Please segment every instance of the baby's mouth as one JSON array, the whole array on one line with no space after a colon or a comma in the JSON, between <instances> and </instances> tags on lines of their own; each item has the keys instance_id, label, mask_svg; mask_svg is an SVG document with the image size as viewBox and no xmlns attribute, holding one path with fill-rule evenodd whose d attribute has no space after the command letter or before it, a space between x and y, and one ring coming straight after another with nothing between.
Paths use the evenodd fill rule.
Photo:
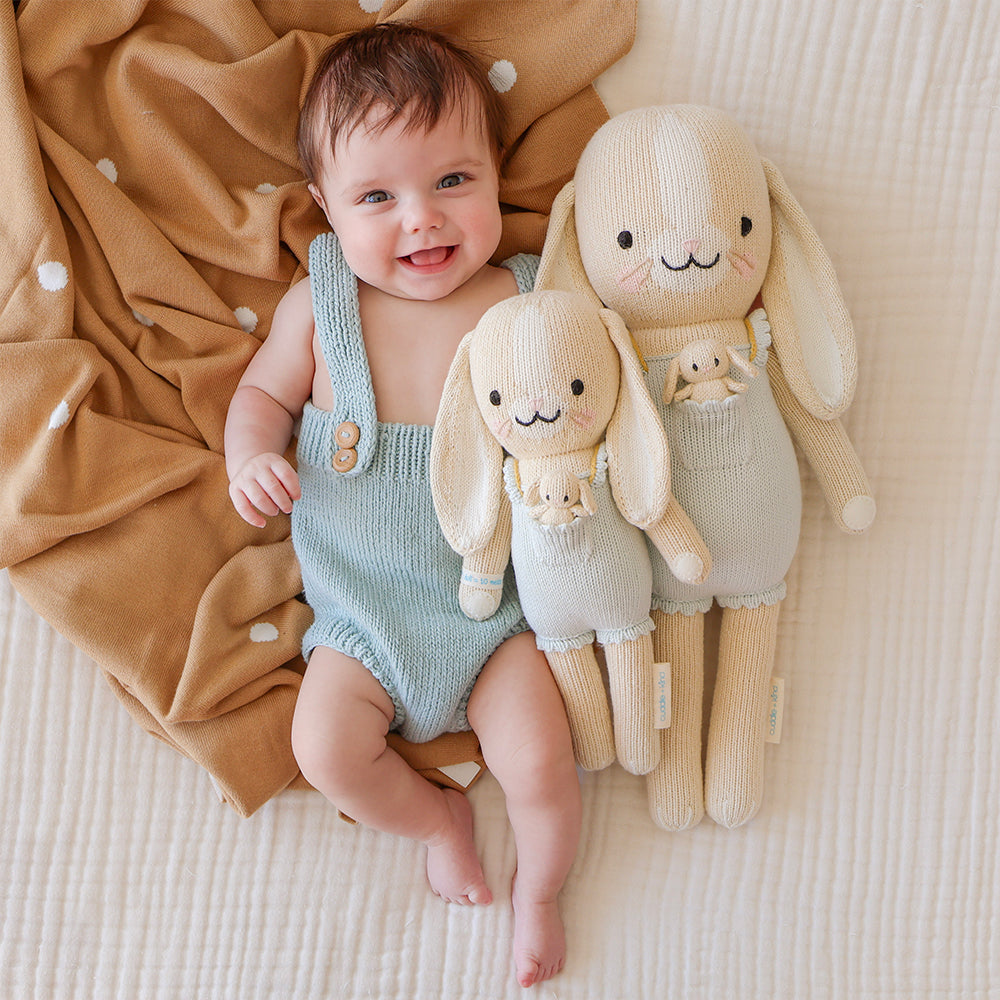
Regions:
<instances>
[{"instance_id":1,"label":"baby's mouth","mask_svg":"<svg viewBox=\"0 0 1000 1000\"><path fill-rule=\"evenodd\" d=\"M441 246L423 250L417 251L401 259L416 267L431 267L442 264L447 261L455 250L455 246Z\"/></svg>"}]
</instances>

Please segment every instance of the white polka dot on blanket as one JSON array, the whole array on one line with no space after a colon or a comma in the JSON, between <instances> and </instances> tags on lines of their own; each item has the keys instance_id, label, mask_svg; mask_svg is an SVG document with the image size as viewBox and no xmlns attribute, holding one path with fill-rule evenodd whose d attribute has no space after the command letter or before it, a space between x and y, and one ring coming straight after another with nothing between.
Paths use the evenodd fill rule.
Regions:
<instances>
[{"instance_id":1,"label":"white polka dot on blanket","mask_svg":"<svg viewBox=\"0 0 1000 1000\"><path fill-rule=\"evenodd\" d=\"M377 13L381 8L382 4L382 0L358 0L360 8L367 13Z\"/></svg>"},{"instance_id":2,"label":"white polka dot on blanket","mask_svg":"<svg viewBox=\"0 0 1000 1000\"><path fill-rule=\"evenodd\" d=\"M49 429L57 429L65 425L69 420L71 415L67 400L62 400L52 412L49 419L48 425Z\"/></svg>"},{"instance_id":3,"label":"white polka dot on blanket","mask_svg":"<svg viewBox=\"0 0 1000 1000\"><path fill-rule=\"evenodd\" d=\"M137 322L146 327L150 327L154 326L154 321L137 310L133 308L132 313Z\"/></svg>"},{"instance_id":4,"label":"white polka dot on blanket","mask_svg":"<svg viewBox=\"0 0 1000 1000\"><path fill-rule=\"evenodd\" d=\"M118 176L117 168L114 162L107 158L103 158L96 163L96 169L100 172L113 183L117 182Z\"/></svg>"},{"instance_id":5,"label":"white polka dot on blanket","mask_svg":"<svg viewBox=\"0 0 1000 1000\"><path fill-rule=\"evenodd\" d=\"M517 79L517 71L513 64L506 60L501 60L494 63L488 73L489 82L498 93L506 93L513 87Z\"/></svg>"},{"instance_id":6,"label":"white polka dot on blanket","mask_svg":"<svg viewBox=\"0 0 1000 1000\"><path fill-rule=\"evenodd\" d=\"M247 307L240 306L234 310L234 314L242 329L248 333L252 333L256 329L258 322L258 317L256 313Z\"/></svg>"},{"instance_id":7,"label":"white polka dot on blanket","mask_svg":"<svg viewBox=\"0 0 1000 1000\"><path fill-rule=\"evenodd\" d=\"M257 193L264 194L269 194L279 190L273 183L265 182L258 185L255 189Z\"/></svg>"},{"instance_id":8,"label":"white polka dot on blanket","mask_svg":"<svg viewBox=\"0 0 1000 1000\"><path fill-rule=\"evenodd\" d=\"M57 291L66 287L69 278L68 271L65 265L56 261L46 261L37 268L38 281L43 288L48 291Z\"/></svg>"},{"instance_id":9,"label":"white polka dot on blanket","mask_svg":"<svg viewBox=\"0 0 1000 1000\"><path fill-rule=\"evenodd\" d=\"M273 624L266 622L260 622L253 625L250 630L250 637L251 641L257 643L272 642L278 639L279 635L279 631Z\"/></svg>"}]
</instances>

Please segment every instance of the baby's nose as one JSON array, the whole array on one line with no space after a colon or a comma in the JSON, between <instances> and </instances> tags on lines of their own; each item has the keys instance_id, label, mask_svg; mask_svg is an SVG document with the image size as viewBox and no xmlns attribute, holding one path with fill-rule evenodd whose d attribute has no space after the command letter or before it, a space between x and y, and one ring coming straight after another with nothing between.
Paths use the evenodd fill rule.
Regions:
<instances>
[{"instance_id":1,"label":"baby's nose","mask_svg":"<svg viewBox=\"0 0 1000 1000\"><path fill-rule=\"evenodd\" d=\"M439 229L443 223L443 214L433 203L430 199L422 198L412 199L409 204L406 219L406 227L408 231L414 233L427 229Z\"/></svg>"}]
</instances>

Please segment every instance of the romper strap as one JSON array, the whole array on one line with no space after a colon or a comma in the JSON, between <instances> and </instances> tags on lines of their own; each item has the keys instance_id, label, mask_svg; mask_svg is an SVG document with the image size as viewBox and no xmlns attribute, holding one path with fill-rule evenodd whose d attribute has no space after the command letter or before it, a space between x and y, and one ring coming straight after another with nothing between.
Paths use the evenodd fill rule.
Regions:
<instances>
[{"instance_id":1,"label":"romper strap","mask_svg":"<svg viewBox=\"0 0 1000 1000\"><path fill-rule=\"evenodd\" d=\"M332 414L328 422L331 430L331 464L345 475L357 475L367 469L374 453L377 440L377 419L373 387L362 331L358 300L357 280L344 258L338 238L333 232L325 232L316 237L311 244L309 254L310 277L316 332L332 380L334 399Z\"/></svg>"}]
</instances>

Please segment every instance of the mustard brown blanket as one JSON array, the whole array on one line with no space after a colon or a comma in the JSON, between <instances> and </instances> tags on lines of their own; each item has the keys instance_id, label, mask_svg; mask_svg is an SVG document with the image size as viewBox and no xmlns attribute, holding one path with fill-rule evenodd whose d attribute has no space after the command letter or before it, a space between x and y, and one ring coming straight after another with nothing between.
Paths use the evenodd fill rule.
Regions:
<instances>
[{"instance_id":1,"label":"mustard brown blanket","mask_svg":"<svg viewBox=\"0 0 1000 1000\"><path fill-rule=\"evenodd\" d=\"M115 693L142 726L212 772L232 807L246 815L298 778L287 737L302 668L298 645L312 614L299 598L301 583L285 517L260 530L248 527L230 507L222 451L224 413L242 370L268 329L272 312L288 284L303 276L309 242L326 224L305 190L294 153L298 104L319 55L333 37L380 19L408 19L464 38L488 56L495 85L507 97L511 146L500 196L507 207L500 256L541 248L548 209L589 136L608 117L590 82L630 47L634 33L634 2L552 0L495 4L453 0L230 1L226 5L185 0L23 0L16 17L9 3L0 4L0 229L3 249L0 276L0 566L9 567L11 582L41 615L100 664Z\"/></svg>"}]
</instances>

